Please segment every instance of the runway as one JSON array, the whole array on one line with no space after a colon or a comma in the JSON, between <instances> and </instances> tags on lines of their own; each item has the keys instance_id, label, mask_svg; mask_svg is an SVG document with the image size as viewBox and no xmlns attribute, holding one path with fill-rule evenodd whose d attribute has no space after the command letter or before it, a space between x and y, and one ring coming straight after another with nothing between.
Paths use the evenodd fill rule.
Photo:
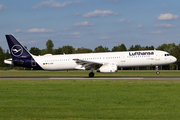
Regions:
<instances>
[{"instance_id":1,"label":"runway","mask_svg":"<svg viewBox=\"0 0 180 120\"><path fill-rule=\"evenodd\" d=\"M180 80L180 77L95 77L91 78L87 77L0 77L0 80Z\"/></svg>"}]
</instances>

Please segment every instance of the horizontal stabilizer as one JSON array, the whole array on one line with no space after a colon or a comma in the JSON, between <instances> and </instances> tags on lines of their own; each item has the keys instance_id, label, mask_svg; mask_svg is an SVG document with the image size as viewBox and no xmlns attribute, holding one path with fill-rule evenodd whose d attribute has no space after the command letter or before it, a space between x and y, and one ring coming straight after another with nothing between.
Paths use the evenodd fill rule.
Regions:
<instances>
[{"instance_id":1,"label":"horizontal stabilizer","mask_svg":"<svg viewBox=\"0 0 180 120\"><path fill-rule=\"evenodd\" d=\"M4 60L5 65L6 64L15 65L25 63L23 61L19 61L10 59L8 59Z\"/></svg>"},{"instance_id":2,"label":"horizontal stabilizer","mask_svg":"<svg viewBox=\"0 0 180 120\"><path fill-rule=\"evenodd\" d=\"M14 65L12 59L13 58L4 60L4 62L5 64Z\"/></svg>"}]
</instances>

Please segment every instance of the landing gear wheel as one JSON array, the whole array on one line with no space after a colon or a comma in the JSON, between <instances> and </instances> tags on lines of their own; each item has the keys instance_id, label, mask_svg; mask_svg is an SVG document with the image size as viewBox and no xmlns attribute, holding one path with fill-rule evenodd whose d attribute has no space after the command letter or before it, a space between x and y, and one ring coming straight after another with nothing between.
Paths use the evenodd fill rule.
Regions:
<instances>
[{"instance_id":1,"label":"landing gear wheel","mask_svg":"<svg viewBox=\"0 0 180 120\"><path fill-rule=\"evenodd\" d=\"M159 75L160 73L158 70L158 66L156 66L156 74Z\"/></svg>"},{"instance_id":2,"label":"landing gear wheel","mask_svg":"<svg viewBox=\"0 0 180 120\"><path fill-rule=\"evenodd\" d=\"M155 73L158 75L161 73L158 71Z\"/></svg>"},{"instance_id":3,"label":"landing gear wheel","mask_svg":"<svg viewBox=\"0 0 180 120\"><path fill-rule=\"evenodd\" d=\"M92 72L90 72L89 75L89 77L94 77L94 73Z\"/></svg>"}]
</instances>

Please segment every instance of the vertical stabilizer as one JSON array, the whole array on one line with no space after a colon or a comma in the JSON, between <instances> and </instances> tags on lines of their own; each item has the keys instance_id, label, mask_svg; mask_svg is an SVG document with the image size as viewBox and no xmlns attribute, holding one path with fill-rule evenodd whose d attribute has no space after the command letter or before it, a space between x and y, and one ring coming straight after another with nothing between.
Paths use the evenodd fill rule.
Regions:
<instances>
[{"instance_id":1,"label":"vertical stabilizer","mask_svg":"<svg viewBox=\"0 0 180 120\"><path fill-rule=\"evenodd\" d=\"M10 61L8 63L6 59L5 62L7 64L12 64L16 66L18 66L27 67L33 69L40 70L42 69L37 62L36 62L31 54L13 35L5 35L8 43L9 48L12 58L12 60L8 60Z\"/></svg>"},{"instance_id":2,"label":"vertical stabilizer","mask_svg":"<svg viewBox=\"0 0 180 120\"><path fill-rule=\"evenodd\" d=\"M8 43L9 49L13 59L20 58L31 58L32 57L30 53L26 50L27 49L23 47L25 46L22 46L20 42L12 35L6 35L6 38Z\"/></svg>"}]
</instances>

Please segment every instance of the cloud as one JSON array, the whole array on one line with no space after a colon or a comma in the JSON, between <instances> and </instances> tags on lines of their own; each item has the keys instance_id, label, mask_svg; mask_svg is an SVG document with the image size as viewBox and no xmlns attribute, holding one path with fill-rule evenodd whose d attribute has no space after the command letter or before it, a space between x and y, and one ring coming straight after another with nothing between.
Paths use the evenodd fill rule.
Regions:
<instances>
[{"instance_id":1,"label":"cloud","mask_svg":"<svg viewBox=\"0 0 180 120\"><path fill-rule=\"evenodd\" d=\"M70 35L79 35L81 33L79 32L73 32L75 33L70 33Z\"/></svg>"},{"instance_id":2,"label":"cloud","mask_svg":"<svg viewBox=\"0 0 180 120\"><path fill-rule=\"evenodd\" d=\"M167 28L172 27L177 27L177 25L167 24L155 24L157 25L153 25L153 27L163 27Z\"/></svg>"},{"instance_id":3,"label":"cloud","mask_svg":"<svg viewBox=\"0 0 180 120\"><path fill-rule=\"evenodd\" d=\"M63 31L68 31L72 29L69 28L64 28Z\"/></svg>"},{"instance_id":4,"label":"cloud","mask_svg":"<svg viewBox=\"0 0 180 120\"><path fill-rule=\"evenodd\" d=\"M38 9L36 8L42 7L47 5L48 6L55 7L59 7L60 8L65 7L72 4L79 3L80 3L80 0L72 1L70 1L62 3L58 2L54 0L52 0L48 1L42 2L34 6L33 9Z\"/></svg>"},{"instance_id":5,"label":"cloud","mask_svg":"<svg viewBox=\"0 0 180 120\"><path fill-rule=\"evenodd\" d=\"M74 13L73 16L76 17L80 15L80 13Z\"/></svg>"},{"instance_id":6,"label":"cloud","mask_svg":"<svg viewBox=\"0 0 180 120\"><path fill-rule=\"evenodd\" d=\"M35 41L28 41L29 44L33 44L37 42L38 41L33 40Z\"/></svg>"},{"instance_id":7,"label":"cloud","mask_svg":"<svg viewBox=\"0 0 180 120\"><path fill-rule=\"evenodd\" d=\"M43 29L34 28L32 29L27 30L27 33L51 33L55 31L51 29L47 29L41 28Z\"/></svg>"},{"instance_id":8,"label":"cloud","mask_svg":"<svg viewBox=\"0 0 180 120\"><path fill-rule=\"evenodd\" d=\"M68 38L73 39L78 39L83 37L81 36L75 35L77 36L68 36Z\"/></svg>"},{"instance_id":9,"label":"cloud","mask_svg":"<svg viewBox=\"0 0 180 120\"><path fill-rule=\"evenodd\" d=\"M50 29L43 29L45 28L40 29L36 28L31 28L33 29L30 29L26 31L25 31L18 29L14 31L17 33L23 32L28 33L49 33L56 32L54 30Z\"/></svg>"},{"instance_id":10,"label":"cloud","mask_svg":"<svg viewBox=\"0 0 180 120\"><path fill-rule=\"evenodd\" d=\"M138 28L142 28L144 26L141 24L136 27Z\"/></svg>"},{"instance_id":11,"label":"cloud","mask_svg":"<svg viewBox=\"0 0 180 120\"><path fill-rule=\"evenodd\" d=\"M24 32L22 30L18 29L14 31L17 33Z\"/></svg>"},{"instance_id":12,"label":"cloud","mask_svg":"<svg viewBox=\"0 0 180 120\"><path fill-rule=\"evenodd\" d=\"M0 4L0 10L6 9L6 7Z\"/></svg>"},{"instance_id":13,"label":"cloud","mask_svg":"<svg viewBox=\"0 0 180 120\"><path fill-rule=\"evenodd\" d=\"M83 22L82 22L74 24L74 26L89 26L94 25L94 24L87 22L89 21L85 21Z\"/></svg>"},{"instance_id":14,"label":"cloud","mask_svg":"<svg viewBox=\"0 0 180 120\"><path fill-rule=\"evenodd\" d=\"M123 22L130 23L132 21L128 20L127 20L123 18L122 18L117 21L119 22Z\"/></svg>"},{"instance_id":15,"label":"cloud","mask_svg":"<svg viewBox=\"0 0 180 120\"><path fill-rule=\"evenodd\" d=\"M169 13L165 13L167 14L161 14L158 16L158 20L171 20L179 18L179 17L180 16Z\"/></svg>"},{"instance_id":16,"label":"cloud","mask_svg":"<svg viewBox=\"0 0 180 120\"><path fill-rule=\"evenodd\" d=\"M131 20L126 20L127 23L131 23Z\"/></svg>"},{"instance_id":17,"label":"cloud","mask_svg":"<svg viewBox=\"0 0 180 120\"><path fill-rule=\"evenodd\" d=\"M89 12L83 15L83 17L107 17L109 15L117 15L120 13L114 13L114 12L110 10L106 10L102 11L100 10L96 10L92 12Z\"/></svg>"},{"instance_id":18,"label":"cloud","mask_svg":"<svg viewBox=\"0 0 180 120\"><path fill-rule=\"evenodd\" d=\"M53 2L53 0L49 0L51 1L42 2L34 6L33 9L36 9L43 6L47 5L51 5Z\"/></svg>"},{"instance_id":19,"label":"cloud","mask_svg":"<svg viewBox=\"0 0 180 120\"><path fill-rule=\"evenodd\" d=\"M150 34L161 34L165 33L165 31L151 31Z\"/></svg>"},{"instance_id":20,"label":"cloud","mask_svg":"<svg viewBox=\"0 0 180 120\"><path fill-rule=\"evenodd\" d=\"M180 37L180 34L179 34L177 35L176 36L176 37Z\"/></svg>"},{"instance_id":21,"label":"cloud","mask_svg":"<svg viewBox=\"0 0 180 120\"><path fill-rule=\"evenodd\" d=\"M104 37L100 37L99 39L103 40L107 40L111 38L106 36Z\"/></svg>"},{"instance_id":22,"label":"cloud","mask_svg":"<svg viewBox=\"0 0 180 120\"><path fill-rule=\"evenodd\" d=\"M83 37L81 35L80 37L80 32L75 32L73 33L69 33L68 38L75 39ZM66 35L66 34L65 33L65 35Z\"/></svg>"},{"instance_id":23,"label":"cloud","mask_svg":"<svg viewBox=\"0 0 180 120\"><path fill-rule=\"evenodd\" d=\"M117 21L119 22L124 22L125 20L126 19L122 18Z\"/></svg>"}]
</instances>

